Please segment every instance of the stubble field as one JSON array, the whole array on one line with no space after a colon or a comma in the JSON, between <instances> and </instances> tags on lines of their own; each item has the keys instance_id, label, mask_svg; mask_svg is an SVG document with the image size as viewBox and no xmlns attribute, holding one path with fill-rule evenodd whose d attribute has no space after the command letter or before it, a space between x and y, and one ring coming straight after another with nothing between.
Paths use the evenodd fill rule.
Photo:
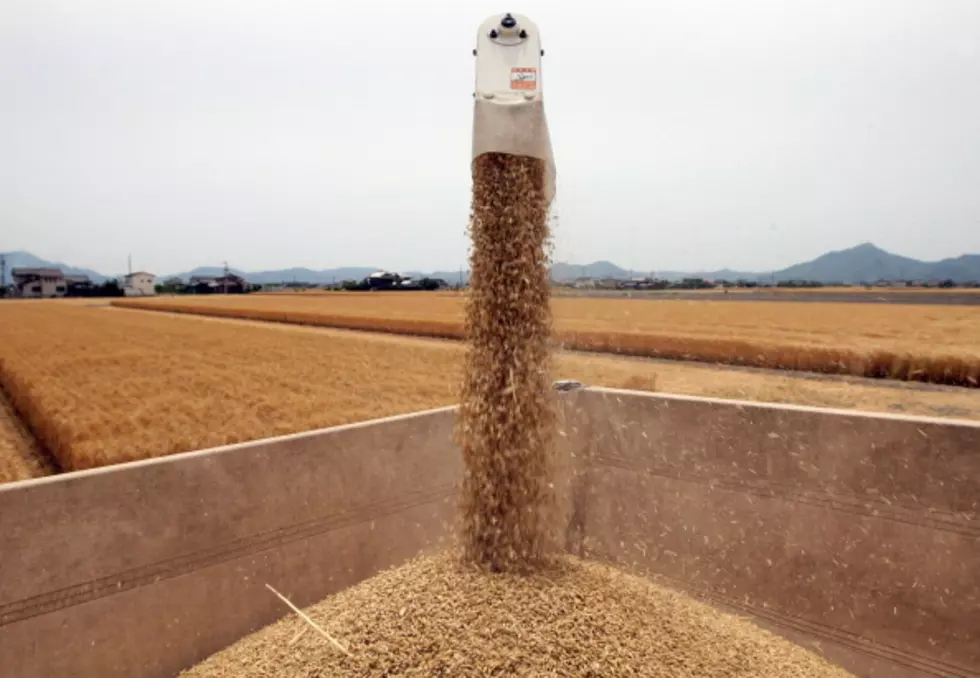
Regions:
<instances>
[{"instance_id":1,"label":"stubble field","mask_svg":"<svg viewBox=\"0 0 980 678\"><path fill-rule=\"evenodd\" d=\"M0 386L46 451L63 470L83 469L392 415L456 403L464 348L461 343L288 325L83 306L50 302L0 304ZM976 390L800 376L595 355L559 354L554 361L553 378L574 378L589 384L686 394L886 411L980 418L980 393ZM0 419L0 464L18 468L0 481L47 473L25 446L24 430L10 415Z\"/></svg>"},{"instance_id":2,"label":"stubble field","mask_svg":"<svg viewBox=\"0 0 980 678\"><path fill-rule=\"evenodd\" d=\"M923 382L973 387L980 386L980 307L814 303L565 298L554 298L553 303L556 338L565 348L607 353ZM323 294L179 297L140 301L120 301L115 304L146 309L389 332L432 337L463 338L463 299L459 294L405 293L331 293Z\"/></svg>"}]
</instances>

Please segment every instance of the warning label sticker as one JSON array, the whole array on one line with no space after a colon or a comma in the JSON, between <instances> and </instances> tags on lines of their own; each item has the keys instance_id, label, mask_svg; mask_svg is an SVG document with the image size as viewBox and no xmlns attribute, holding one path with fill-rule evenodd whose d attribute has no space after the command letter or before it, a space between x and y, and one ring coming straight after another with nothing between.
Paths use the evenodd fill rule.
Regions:
<instances>
[{"instance_id":1,"label":"warning label sticker","mask_svg":"<svg viewBox=\"0 0 980 678\"><path fill-rule=\"evenodd\" d=\"M537 69L532 67L515 67L511 69L510 82L511 89L522 90L536 90L537 86Z\"/></svg>"}]
</instances>

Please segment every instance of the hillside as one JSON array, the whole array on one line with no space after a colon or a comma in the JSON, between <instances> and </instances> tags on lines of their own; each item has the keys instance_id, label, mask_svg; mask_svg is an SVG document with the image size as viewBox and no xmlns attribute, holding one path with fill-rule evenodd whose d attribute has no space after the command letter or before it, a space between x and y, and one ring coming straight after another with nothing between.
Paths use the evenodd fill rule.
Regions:
<instances>
[{"instance_id":1,"label":"hillside","mask_svg":"<svg viewBox=\"0 0 980 678\"><path fill-rule=\"evenodd\" d=\"M769 282L773 277L777 280L806 280L854 283L881 280L940 280L951 279L957 282L980 281L980 255L966 255L934 262L923 261L890 253L870 243L865 243L852 248L827 253L813 260L773 272L750 272L725 269L710 271L655 270L655 277L670 280L678 280L689 277L698 277L710 280L732 280L743 279ZM584 266L557 262L553 267L553 278L558 281L569 281L582 276L597 278L626 278L631 273L605 260ZM647 275L649 271L634 271L635 276Z\"/></svg>"},{"instance_id":2,"label":"hillside","mask_svg":"<svg viewBox=\"0 0 980 678\"><path fill-rule=\"evenodd\" d=\"M932 277L929 273L930 264L918 260L889 253L868 242L853 248L827 253L809 262L801 263L779 271L775 275L777 280L787 280L796 279L851 282L871 281L881 279L920 279Z\"/></svg>"},{"instance_id":3,"label":"hillside","mask_svg":"<svg viewBox=\"0 0 980 678\"><path fill-rule=\"evenodd\" d=\"M248 272L233 268L229 269L231 273L244 277L250 282L258 284L266 284L296 282L301 282L323 284L348 280L359 280L379 269L375 267L348 267L320 270L299 267L294 268ZM223 269L219 267L199 267L192 270L174 274L167 274L164 278L175 276L186 280L193 276L215 276L223 274Z\"/></svg>"},{"instance_id":4,"label":"hillside","mask_svg":"<svg viewBox=\"0 0 980 678\"><path fill-rule=\"evenodd\" d=\"M980 280L980 255L964 255L954 259L946 259L935 262L928 262L892 254L870 243L865 243L849 249L827 253L811 261L795 265L777 272L775 276L777 280L805 279L828 282L837 281L854 283L879 280L911 280L952 279L958 282Z\"/></svg>"},{"instance_id":5,"label":"hillside","mask_svg":"<svg viewBox=\"0 0 980 678\"><path fill-rule=\"evenodd\" d=\"M601 278L629 278L630 272L608 261L597 261L590 264L582 265L559 262L554 263L552 267L552 279L559 281L573 280L580 277ZM636 272L636 275L645 275L647 272Z\"/></svg>"}]
</instances>

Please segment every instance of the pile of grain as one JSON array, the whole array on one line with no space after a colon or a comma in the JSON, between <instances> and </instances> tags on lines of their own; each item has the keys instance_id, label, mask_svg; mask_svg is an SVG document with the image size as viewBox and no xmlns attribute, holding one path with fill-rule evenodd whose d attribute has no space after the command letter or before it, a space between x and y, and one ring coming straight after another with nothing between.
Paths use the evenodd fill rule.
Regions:
<instances>
[{"instance_id":1,"label":"pile of grain","mask_svg":"<svg viewBox=\"0 0 980 678\"><path fill-rule=\"evenodd\" d=\"M372 676L662 676L829 677L849 675L822 659L739 618L722 613L654 583L598 564L567 558L534 575L493 574L479 568L461 566L456 557L446 553L440 557L420 559L366 581L306 610L312 619L349 650L348 657L294 615L248 637L181 675L187 678L220 678Z\"/></svg>"},{"instance_id":2,"label":"pile of grain","mask_svg":"<svg viewBox=\"0 0 980 678\"><path fill-rule=\"evenodd\" d=\"M470 289L465 313L468 342L457 435L466 466L460 509L463 558L498 571L527 569L540 563L548 554L549 473L554 415L549 394L551 317L549 308L548 231L548 201L545 194L545 163L534 158L501 154L484 154L473 162L473 212L470 227L472 241Z\"/></svg>"}]
</instances>

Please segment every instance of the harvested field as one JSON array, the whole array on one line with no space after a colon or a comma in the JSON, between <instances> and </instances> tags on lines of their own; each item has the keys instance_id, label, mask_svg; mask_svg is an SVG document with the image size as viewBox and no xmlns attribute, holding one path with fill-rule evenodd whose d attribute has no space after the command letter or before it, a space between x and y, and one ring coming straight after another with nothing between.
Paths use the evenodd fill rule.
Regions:
<instances>
[{"instance_id":1,"label":"harvested field","mask_svg":"<svg viewBox=\"0 0 980 678\"><path fill-rule=\"evenodd\" d=\"M419 559L370 579L307 609L307 614L350 653L346 655L294 614L244 639L180 675L186 678L240 678L322 676L543 676L548 675L686 677L703 676L820 678L850 675L821 658L742 619L718 611L667 588L596 563L566 558L553 570L530 576L495 574L461 566L448 555Z\"/></svg>"},{"instance_id":2,"label":"harvested field","mask_svg":"<svg viewBox=\"0 0 980 678\"><path fill-rule=\"evenodd\" d=\"M66 469L84 468L290 433L456 403L463 357L462 344L392 335L355 333L302 326L73 306L46 301L0 305L0 384L16 399L18 408ZM575 378L587 384L729 398L980 419L980 391L899 383L817 379L607 356L565 354L555 359L554 378Z\"/></svg>"},{"instance_id":3,"label":"harvested field","mask_svg":"<svg viewBox=\"0 0 980 678\"><path fill-rule=\"evenodd\" d=\"M980 384L980 308L965 306L864 305L839 303L664 301L621 299L554 298L552 303L557 338L566 348L609 353L922 382L974 387ZM180 312L448 338L464 337L462 296L401 293L338 293L330 295L256 295L244 297L175 298L146 301L116 301L116 305Z\"/></svg>"}]
</instances>

